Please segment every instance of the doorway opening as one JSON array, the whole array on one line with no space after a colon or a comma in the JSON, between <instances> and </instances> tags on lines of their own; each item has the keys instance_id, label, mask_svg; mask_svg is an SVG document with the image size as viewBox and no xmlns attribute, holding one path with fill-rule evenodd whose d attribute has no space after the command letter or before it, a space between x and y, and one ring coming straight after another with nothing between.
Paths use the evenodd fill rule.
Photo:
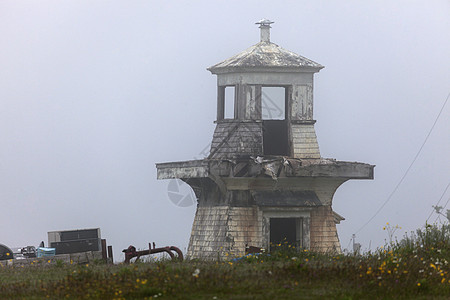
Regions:
<instances>
[{"instance_id":1,"label":"doorway opening","mask_svg":"<svg viewBox=\"0 0 450 300\"><path fill-rule=\"evenodd\" d=\"M261 117L263 121L263 151L264 155L276 155L289 156L288 130L286 121L287 103L287 88L283 87L263 87L261 89Z\"/></svg>"},{"instance_id":2,"label":"doorway opening","mask_svg":"<svg viewBox=\"0 0 450 300\"><path fill-rule=\"evenodd\" d=\"M285 120L263 120L263 151L264 155L274 155L289 156L289 148L288 137L287 124Z\"/></svg>"},{"instance_id":3,"label":"doorway opening","mask_svg":"<svg viewBox=\"0 0 450 300\"><path fill-rule=\"evenodd\" d=\"M302 248L302 218L270 218L270 250L283 248L284 247L289 247Z\"/></svg>"}]
</instances>

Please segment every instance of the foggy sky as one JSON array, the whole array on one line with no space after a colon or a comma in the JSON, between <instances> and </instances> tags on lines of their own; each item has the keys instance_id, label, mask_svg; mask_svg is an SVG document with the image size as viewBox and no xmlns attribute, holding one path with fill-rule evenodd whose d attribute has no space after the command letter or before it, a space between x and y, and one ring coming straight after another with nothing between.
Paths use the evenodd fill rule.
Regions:
<instances>
[{"instance_id":1,"label":"foggy sky","mask_svg":"<svg viewBox=\"0 0 450 300\"><path fill-rule=\"evenodd\" d=\"M0 6L0 242L11 247L38 245L41 240L47 241L47 231L99 227L103 236L115 251L115 260L123 260L119 251L132 244L139 248L147 248L147 243L155 241L158 246L174 245L186 250L196 206L184 208L174 205L168 198L168 181L157 181L155 163L198 158L211 141L216 117L216 79L206 68L238 53L259 41L259 29L254 23L262 18L272 19L271 41L326 66L315 75L314 106L315 126L322 157L375 164L375 180L350 181L338 188L333 201L333 209L347 219L337 226L343 248L347 247L351 237L382 205L403 175L422 144L450 90L450 5L448 1L81 1L2 1ZM386 222L403 227L396 236L422 227L450 180L450 105L448 103L420 155L402 184L382 211L356 237L366 251L384 245L387 234L382 229ZM442 200L442 206L450 197L448 190Z\"/></svg>"}]
</instances>

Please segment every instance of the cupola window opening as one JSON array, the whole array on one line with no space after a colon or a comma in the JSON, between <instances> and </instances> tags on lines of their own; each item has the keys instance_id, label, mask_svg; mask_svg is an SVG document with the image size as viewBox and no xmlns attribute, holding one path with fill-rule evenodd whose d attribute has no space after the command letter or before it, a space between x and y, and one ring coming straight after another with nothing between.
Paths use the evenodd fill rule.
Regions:
<instances>
[{"instance_id":1,"label":"cupola window opening","mask_svg":"<svg viewBox=\"0 0 450 300\"><path fill-rule=\"evenodd\" d=\"M286 88L278 86L263 86L261 89L261 95L262 93L261 100L261 118L264 120L286 120L286 109L287 105Z\"/></svg>"},{"instance_id":2,"label":"cupola window opening","mask_svg":"<svg viewBox=\"0 0 450 300\"><path fill-rule=\"evenodd\" d=\"M218 97L218 113L217 120L230 119L235 119L237 114L236 111L236 87L233 85L229 86L219 86Z\"/></svg>"}]
</instances>

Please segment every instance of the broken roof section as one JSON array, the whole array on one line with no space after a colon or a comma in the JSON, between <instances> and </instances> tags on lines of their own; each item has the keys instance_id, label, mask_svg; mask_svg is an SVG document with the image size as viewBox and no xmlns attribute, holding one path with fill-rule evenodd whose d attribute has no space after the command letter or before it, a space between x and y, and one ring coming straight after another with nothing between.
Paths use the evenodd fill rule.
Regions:
<instances>
[{"instance_id":1,"label":"broken roof section","mask_svg":"<svg viewBox=\"0 0 450 300\"><path fill-rule=\"evenodd\" d=\"M266 71L268 67L274 71L281 70L285 72L287 71L296 72L316 72L325 67L309 59L288 50L282 48L274 43L270 42L270 25L274 22L264 19L255 24L260 24L261 34L261 41L257 44L249 48L244 51L208 68L208 70L213 74L217 74L241 71L258 71L259 68L264 68Z\"/></svg>"}]
</instances>

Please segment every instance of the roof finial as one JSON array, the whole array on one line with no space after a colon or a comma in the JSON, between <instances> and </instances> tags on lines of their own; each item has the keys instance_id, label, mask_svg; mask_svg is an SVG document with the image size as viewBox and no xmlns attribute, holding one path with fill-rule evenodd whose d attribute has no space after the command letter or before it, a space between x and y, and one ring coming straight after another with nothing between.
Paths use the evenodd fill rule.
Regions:
<instances>
[{"instance_id":1,"label":"roof finial","mask_svg":"<svg viewBox=\"0 0 450 300\"><path fill-rule=\"evenodd\" d=\"M270 42L270 28L271 28L270 24L275 23L267 19L262 19L254 24L260 24L259 28L261 29L260 37L261 35L261 42Z\"/></svg>"}]
</instances>

